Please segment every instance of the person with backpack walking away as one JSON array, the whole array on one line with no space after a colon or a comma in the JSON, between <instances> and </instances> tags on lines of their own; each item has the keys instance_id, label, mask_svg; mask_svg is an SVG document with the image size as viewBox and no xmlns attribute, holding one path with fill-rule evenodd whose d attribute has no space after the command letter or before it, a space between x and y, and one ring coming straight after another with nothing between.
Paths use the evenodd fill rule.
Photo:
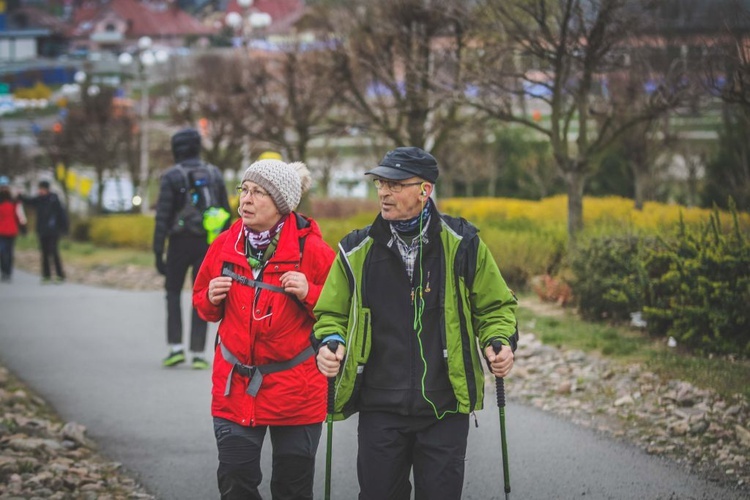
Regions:
<instances>
[{"instance_id":1,"label":"person with backpack walking away","mask_svg":"<svg viewBox=\"0 0 750 500\"><path fill-rule=\"evenodd\" d=\"M294 211L311 182L311 176L304 164L268 159L255 162L245 170L239 189L239 219L211 245L194 285L193 303L200 316L208 321L219 322L212 378L212 413L219 460L217 479L222 500L261 499L258 488L262 478L260 460L265 433L270 432L273 461L270 489L274 500L312 499L315 457L326 413L327 381L317 369L309 336L315 319L312 312L335 255L324 241L316 221Z\"/></svg>"},{"instance_id":2,"label":"person with backpack walking away","mask_svg":"<svg viewBox=\"0 0 750 500\"><path fill-rule=\"evenodd\" d=\"M411 496L410 473L414 478L415 499L461 499L470 414L483 407L484 383L482 356L486 358L493 374L503 378L511 371L517 339L515 312L517 303L484 242L479 238L477 229L465 220L440 213L431 197L439 174L437 160L418 147L400 147L386 153L379 165L365 173L373 178L381 209L371 226L351 232L340 242L337 256L314 311L317 318L312 337L320 370L326 377L335 377L334 418L339 420L359 411L357 470L361 500L408 500ZM339 343L335 353L326 346L331 340ZM501 343L496 355L492 343Z\"/></svg>"},{"instance_id":3,"label":"person with backpack walking away","mask_svg":"<svg viewBox=\"0 0 750 500\"><path fill-rule=\"evenodd\" d=\"M198 131L192 128L186 128L175 133L170 140L175 164L161 175L156 211L153 247L157 271L165 277L165 284L167 308L167 341L170 349L163 361L164 367L174 367L186 361L183 343L183 328L181 302L181 294L188 270L192 267L192 280L194 281L211 241L229 225L229 205L227 192L222 175L218 168L201 160L201 137ZM192 358L191 363L193 369L207 369L209 365L205 356L207 324L193 308L191 318L189 346ZM166 246L166 262L163 255Z\"/></svg>"},{"instance_id":4,"label":"person with backpack walking away","mask_svg":"<svg viewBox=\"0 0 750 500\"><path fill-rule=\"evenodd\" d=\"M36 213L36 231L38 238L41 252L42 274L42 284L51 283L51 261L54 265L56 274L55 282L61 283L66 279L59 250L59 243L60 237L69 231L69 220L66 212L57 194L50 191L50 182L43 180L38 183L38 195L33 197L20 196L23 203L32 206Z\"/></svg>"},{"instance_id":5,"label":"person with backpack walking away","mask_svg":"<svg viewBox=\"0 0 750 500\"><path fill-rule=\"evenodd\" d=\"M10 282L12 276L15 240L19 233L26 234L26 226L27 222L23 206L17 199L14 199L10 190L10 179L6 176L0 176L0 281L5 282Z\"/></svg>"}]
</instances>

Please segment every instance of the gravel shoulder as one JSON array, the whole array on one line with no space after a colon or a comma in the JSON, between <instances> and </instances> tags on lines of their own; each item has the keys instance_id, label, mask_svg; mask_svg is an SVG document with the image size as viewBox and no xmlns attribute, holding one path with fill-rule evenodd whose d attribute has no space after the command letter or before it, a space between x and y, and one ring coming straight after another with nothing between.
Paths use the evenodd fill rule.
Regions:
<instances>
[{"instance_id":1,"label":"gravel shoulder","mask_svg":"<svg viewBox=\"0 0 750 500\"><path fill-rule=\"evenodd\" d=\"M637 365L627 365L579 351L560 349L542 344L534 334L532 325L524 329L513 374L505 383L509 398L555 414L608 436L635 444L649 453L672 460L694 473L750 495L750 402L739 396L727 400L680 380L665 380ZM28 390L5 369L0 369L0 498L153 498L120 465L98 455L95 444L86 439L85 428L73 422L61 422L43 400ZM80 269L65 263L68 281L98 286L157 291L163 287L163 278L152 269L135 266L120 268ZM38 274L38 251L21 251L16 254L16 265L20 268ZM524 305L540 315L559 314L558 310L545 304L531 302Z\"/></svg>"}]
</instances>

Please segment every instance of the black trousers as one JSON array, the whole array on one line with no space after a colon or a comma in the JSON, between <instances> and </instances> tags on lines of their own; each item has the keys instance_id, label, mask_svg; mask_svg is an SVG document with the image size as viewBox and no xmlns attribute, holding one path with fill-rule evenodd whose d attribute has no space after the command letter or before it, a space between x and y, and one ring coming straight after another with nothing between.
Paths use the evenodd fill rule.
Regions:
<instances>
[{"instance_id":1,"label":"black trousers","mask_svg":"<svg viewBox=\"0 0 750 500\"><path fill-rule=\"evenodd\" d=\"M50 234L48 235L39 235L39 240L41 252L42 273L42 277L48 279L51 277L51 272L50 259L54 263L56 274L59 278L65 279L58 247L59 237L57 234Z\"/></svg>"},{"instance_id":2,"label":"black trousers","mask_svg":"<svg viewBox=\"0 0 750 500\"><path fill-rule=\"evenodd\" d=\"M0 236L0 272L3 279L9 279L11 276L13 268L14 252L15 237L11 236Z\"/></svg>"},{"instance_id":3,"label":"black trousers","mask_svg":"<svg viewBox=\"0 0 750 500\"><path fill-rule=\"evenodd\" d=\"M262 477L260 462L262 447L267 428L270 429L272 448L272 474L270 488L273 500L313 500L315 457L322 430L322 423L297 426L269 426L245 427L222 418L214 418L214 428L219 455L219 465L217 473L218 484L222 500L258 500L262 498L258 490Z\"/></svg>"},{"instance_id":4,"label":"black trousers","mask_svg":"<svg viewBox=\"0 0 750 500\"><path fill-rule=\"evenodd\" d=\"M194 283L208 248L205 237L176 235L170 236L166 262L166 278L165 283L167 307L167 342L172 345L182 343L183 330L181 304L181 295L188 269L192 268L192 283ZM190 350L194 352L204 352L206 341L207 323L199 317L196 310L192 308L191 323Z\"/></svg>"},{"instance_id":5,"label":"black trousers","mask_svg":"<svg viewBox=\"0 0 750 500\"><path fill-rule=\"evenodd\" d=\"M469 423L469 416L464 414L447 415L441 420L431 417L410 417L384 412L360 412L358 428L358 450L357 469L360 489L359 500L409 500L411 492L410 473L413 466L415 500L461 500Z\"/></svg>"}]
</instances>

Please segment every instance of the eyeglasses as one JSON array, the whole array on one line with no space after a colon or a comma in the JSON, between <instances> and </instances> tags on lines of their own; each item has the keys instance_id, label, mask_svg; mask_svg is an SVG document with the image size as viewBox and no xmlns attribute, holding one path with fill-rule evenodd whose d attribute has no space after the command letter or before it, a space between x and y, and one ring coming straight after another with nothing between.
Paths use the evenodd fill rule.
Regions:
<instances>
[{"instance_id":1,"label":"eyeglasses","mask_svg":"<svg viewBox=\"0 0 750 500\"><path fill-rule=\"evenodd\" d=\"M247 196L249 194L252 199L263 199L270 194L257 188L251 189L244 186L237 186L236 191L240 198Z\"/></svg>"},{"instance_id":2,"label":"eyeglasses","mask_svg":"<svg viewBox=\"0 0 750 500\"><path fill-rule=\"evenodd\" d=\"M404 187L420 185L423 183L422 181L418 182L404 183L383 179L375 178L377 179L373 179L373 183L378 190L387 188L390 192L397 193L401 192Z\"/></svg>"}]
</instances>

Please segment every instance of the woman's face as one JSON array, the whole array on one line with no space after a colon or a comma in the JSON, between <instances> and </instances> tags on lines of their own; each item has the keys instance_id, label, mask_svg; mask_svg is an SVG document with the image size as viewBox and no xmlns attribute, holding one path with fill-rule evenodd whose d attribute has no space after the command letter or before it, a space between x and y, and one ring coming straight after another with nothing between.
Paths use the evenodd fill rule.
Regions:
<instances>
[{"instance_id":1,"label":"woman's face","mask_svg":"<svg viewBox=\"0 0 750 500\"><path fill-rule=\"evenodd\" d=\"M270 229L280 220L281 216L270 194L258 185L250 181L245 181L241 186L242 190L239 195L239 212L242 218L244 225L256 232L262 232Z\"/></svg>"}]
</instances>

